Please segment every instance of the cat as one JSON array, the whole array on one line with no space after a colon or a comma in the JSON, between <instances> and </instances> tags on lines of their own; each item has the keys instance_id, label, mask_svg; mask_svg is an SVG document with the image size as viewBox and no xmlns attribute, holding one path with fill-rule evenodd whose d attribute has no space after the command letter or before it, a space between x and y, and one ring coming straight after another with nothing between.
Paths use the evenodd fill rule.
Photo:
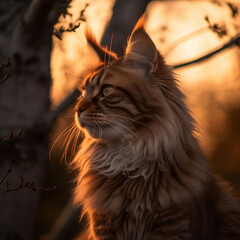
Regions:
<instances>
[{"instance_id":1,"label":"cat","mask_svg":"<svg viewBox=\"0 0 240 240\"><path fill-rule=\"evenodd\" d=\"M167 65L151 39L144 29L144 16L138 22L129 38L124 57L120 57L100 46L90 32L86 33L87 40L98 55L101 61L100 65L86 78L81 89L81 95L76 106L75 120L79 128L83 131L85 136L78 152L72 162L72 167L78 171L74 196L76 204L83 205L84 211L88 216L89 224L88 228L89 239L100 240L203 240L235 240L240 239L240 207L236 200L217 178L213 175L194 135L196 125L185 103L185 98L172 71Z\"/></svg>"}]
</instances>

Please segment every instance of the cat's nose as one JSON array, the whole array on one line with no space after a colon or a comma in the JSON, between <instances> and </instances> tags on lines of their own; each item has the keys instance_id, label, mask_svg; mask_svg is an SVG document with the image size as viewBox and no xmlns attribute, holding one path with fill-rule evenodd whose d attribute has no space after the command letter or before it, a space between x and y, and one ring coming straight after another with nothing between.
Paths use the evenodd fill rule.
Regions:
<instances>
[{"instance_id":1,"label":"cat's nose","mask_svg":"<svg viewBox=\"0 0 240 240\"><path fill-rule=\"evenodd\" d=\"M85 100L84 100L80 102L76 105L75 110L79 117L90 105L90 102Z\"/></svg>"}]
</instances>

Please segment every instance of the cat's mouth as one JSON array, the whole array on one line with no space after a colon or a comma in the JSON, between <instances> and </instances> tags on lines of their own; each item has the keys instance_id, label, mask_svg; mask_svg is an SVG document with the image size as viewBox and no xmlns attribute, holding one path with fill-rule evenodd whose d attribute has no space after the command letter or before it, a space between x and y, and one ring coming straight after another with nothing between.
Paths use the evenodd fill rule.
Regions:
<instances>
[{"instance_id":1,"label":"cat's mouth","mask_svg":"<svg viewBox=\"0 0 240 240\"><path fill-rule=\"evenodd\" d=\"M94 121L92 119L84 117L81 116L81 117L77 115L79 114L75 113L75 121L78 127L80 128L84 128L88 130L88 128L92 128L96 127L96 123L94 123Z\"/></svg>"},{"instance_id":2,"label":"cat's mouth","mask_svg":"<svg viewBox=\"0 0 240 240\"><path fill-rule=\"evenodd\" d=\"M87 131L92 137L97 138L102 138L106 135L105 132L109 130L108 129L110 126L101 122L96 119L91 117L83 116L79 117L77 113L75 115L75 120L79 128L87 130Z\"/></svg>"}]
</instances>

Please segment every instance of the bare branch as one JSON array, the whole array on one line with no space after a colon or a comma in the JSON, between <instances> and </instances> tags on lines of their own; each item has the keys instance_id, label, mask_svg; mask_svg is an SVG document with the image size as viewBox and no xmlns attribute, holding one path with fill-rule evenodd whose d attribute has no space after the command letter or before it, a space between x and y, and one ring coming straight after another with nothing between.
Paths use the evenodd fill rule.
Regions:
<instances>
[{"instance_id":1,"label":"bare branch","mask_svg":"<svg viewBox=\"0 0 240 240\"><path fill-rule=\"evenodd\" d=\"M14 136L13 132L10 132L8 136L9 137L6 137L3 139L0 138L0 145L1 145L5 142L11 139L14 139L18 137L22 134L22 130L19 130L17 134L15 135Z\"/></svg>"},{"instance_id":2,"label":"bare branch","mask_svg":"<svg viewBox=\"0 0 240 240\"><path fill-rule=\"evenodd\" d=\"M7 180L6 184L6 188L5 191L1 192L0 193L0 194L4 194L4 193L17 191L24 188L28 188L32 190L33 191L42 191L47 192L52 191L58 189L58 187L57 186L49 187L38 187L40 188L35 187L35 186L34 182L24 182L24 180L22 176L21 175L20 180L18 186L14 188L9 188L10 184ZM10 169L11 169L13 162L10 167ZM6 174L5 177L6 179L6 176L9 174ZM11 173L11 170L10 171Z\"/></svg>"},{"instance_id":3,"label":"bare branch","mask_svg":"<svg viewBox=\"0 0 240 240\"><path fill-rule=\"evenodd\" d=\"M188 61L183 63L173 65L172 68L176 69L179 68L187 66L201 62L206 60L220 52L234 45L236 45L240 47L240 34L237 35L229 40L229 41L222 46L217 48L217 49L210 52L200 57L193 60Z\"/></svg>"},{"instance_id":4,"label":"bare branch","mask_svg":"<svg viewBox=\"0 0 240 240\"><path fill-rule=\"evenodd\" d=\"M6 64L2 64L0 67L0 73L6 68L10 68L12 66L10 58L8 58L8 63ZM9 73L5 75L1 81L0 79L0 84L1 84L7 80L11 75L11 73Z\"/></svg>"},{"instance_id":5,"label":"bare branch","mask_svg":"<svg viewBox=\"0 0 240 240\"><path fill-rule=\"evenodd\" d=\"M170 52L176 47L183 42L184 42L197 36L200 34L201 34L209 30L209 27L205 27L201 28L184 36L169 44L167 48L164 52L164 56L167 56L169 53Z\"/></svg>"},{"instance_id":6,"label":"bare branch","mask_svg":"<svg viewBox=\"0 0 240 240\"><path fill-rule=\"evenodd\" d=\"M60 40L62 40L62 36L64 32L75 32L77 28L81 27L80 26L80 22L76 24L70 23L69 22L69 26L68 28L64 28L62 25L59 29L54 29L53 34L55 36Z\"/></svg>"},{"instance_id":7,"label":"bare branch","mask_svg":"<svg viewBox=\"0 0 240 240\"><path fill-rule=\"evenodd\" d=\"M11 78L11 74L10 73L6 75L5 76L0 82L0 84L1 84L6 81L10 76Z\"/></svg>"},{"instance_id":8,"label":"bare branch","mask_svg":"<svg viewBox=\"0 0 240 240\"><path fill-rule=\"evenodd\" d=\"M239 9L238 8L235 4L228 2L226 3L229 8L230 8L232 16L232 18L236 18L236 17L239 13Z\"/></svg>"},{"instance_id":9,"label":"bare branch","mask_svg":"<svg viewBox=\"0 0 240 240\"><path fill-rule=\"evenodd\" d=\"M218 35L219 38L223 38L222 37L227 35L227 29L225 25L225 24L220 25L220 24L217 23L211 24L210 20L208 16L205 16L204 20L205 18L205 20L208 24L208 28L213 32Z\"/></svg>"},{"instance_id":10,"label":"bare branch","mask_svg":"<svg viewBox=\"0 0 240 240\"><path fill-rule=\"evenodd\" d=\"M8 175L12 170L12 167L15 161L16 157L14 156L12 159L11 163L8 170L5 175L4 175L0 181L0 185L1 185Z\"/></svg>"},{"instance_id":11,"label":"bare branch","mask_svg":"<svg viewBox=\"0 0 240 240\"><path fill-rule=\"evenodd\" d=\"M68 16L72 16L72 14L67 10L72 7L69 6L69 3L72 1L70 0L60 0L62 1L57 1L57 8L61 16L62 14L64 18L68 15Z\"/></svg>"},{"instance_id":12,"label":"bare branch","mask_svg":"<svg viewBox=\"0 0 240 240\"><path fill-rule=\"evenodd\" d=\"M79 16L74 22L69 23L69 24L68 28L64 28L63 26L60 26L60 28L54 28L53 35L57 37L60 40L62 40L62 36L64 32L75 32L78 27L79 29L81 22L85 22L86 20L85 16L84 16L86 8L90 5L86 4L84 8L80 11L80 15ZM66 10L67 11L63 13L63 17L65 17L66 15L70 15L68 16L72 17L71 13L70 13Z\"/></svg>"},{"instance_id":13,"label":"bare branch","mask_svg":"<svg viewBox=\"0 0 240 240\"><path fill-rule=\"evenodd\" d=\"M6 64L2 64L0 67L0 71L1 71L5 68L11 67L12 66L10 58L8 58L8 63Z\"/></svg>"}]
</instances>

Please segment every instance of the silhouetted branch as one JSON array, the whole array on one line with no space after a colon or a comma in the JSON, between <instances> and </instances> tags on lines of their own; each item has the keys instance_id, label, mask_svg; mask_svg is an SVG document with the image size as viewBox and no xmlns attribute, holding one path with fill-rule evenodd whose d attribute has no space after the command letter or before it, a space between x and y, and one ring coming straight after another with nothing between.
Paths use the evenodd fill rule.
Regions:
<instances>
[{"instance_id":1,"label":"silhouetted branch","mask_svg":"<svg viewBox=\"0 0 240 240\"><path fill-rule=\"evenodd\" d=\"M6 173L2 178L0 181L0 185L1 185L8 175L12 170L12 167L15 161L15 156L14 156L10 165L7 172Z\"/></svg>"},{"instance_id":2,"label":"silhouetted branch","mask_svg":"<svg viewBox=\"0 0 240 240\"><path fill-rule=\"evenodd\" d=\"M75 32L77 28L81 27L80 26L80 22L76 23L78 24L69 23L69 27L68 28L64 28L62 25L59 29L54 29L53 34L55 36L60 40L62 40L62 36L64 32Z\"/></svg>"},{"instance_id":3,"label":"silhouetted branch","mask_svg":"<svg viewBox=\"0 0 240 240\"><path fill-rule=\"evenodd\" d=\"M54 29L53 34L55 36L59 39L62 40L62 36L64 32L75 32L78 27L79 29L81 21L82 22L85 22L86 20L84 15L86 8L90 5L86 4L84 8L84 9L81 10L80 15L75 21L74 23L69 23L69 27L67 28L62 27L64 26L59 26L61 27L57 29L57 28ZM71 13L70 14L66 8L66 12L63 13L63 17L65 17L67 15L72 16Z\"/></svg>"},{"instance_id":4,"label":"silhouetted branch","mask_svg":"<svg viewBox=\"0 0 240 240\"><path fill-rule=\"evenodd\" d=\"M1 84L6 81L10 76L11 78L11 74L10 73L6 75L5 76L0 82L0 84Z\"/></svg>"},{"instance_id":5,"label":"silhouetted branch","mask_svg":"<svg viewBox=\"0 0 240 240\"><path fill-rule=\"evenodd\" d=\"M12 66L10 58L8 58L8 63L6 64L2 64L0 67L0 74L1 72L2 71L6 68L8 68ZM11 73L7 73L9 74L6 74L2 80L0 80L0 84L1 84L8 79L11 75Z\"/></svg>"},{"instance_id":6,"label":"silhouetted branch","mask_svg":"<svg viewBox=\"0 0 240 240\"><path fill-rule=\"evenodd\" d=\"M234 45L236 45L240 47L240 34L237 35L229 40L229 41L222 46L200 57L193 60L178 64L171 66L175 69L187 66L201 62L206 60L220 52Z\"/></svg>"},{"instance_id":7,"label":"silhouetted branch","mask_svg":"<svg viewBox=\"0 0 240 240\"><path fill-rule=\"evenodd\" d=\"M234 18L239 14L239 10L237 6L235 4L228 2L226 2L227 6L230 8L232 16L232 18Z\"/></svg>"},{"instance_id":8,"label":"silhouetted branch","mask_svg":"<svg viewBox=\"0 0 240 240\"><path fill-rule=\"evenodd\" d=\"M1 145L5 142L11 139L15 139L16 138L22 134L22 130L19 130L17 134L15 135L14 136L13 132L10 132L8 136L9 137L7 137L3 139L0 138L0 145Z\"/></svg>"},{"instance_id":9,"label":"silhouetted branch","mask_svg":"<svg viewBox=\"0 0 240 240\"><path fill-rule=\"evenodd\" d=\"M10 58L8 58L8 63L6 64L2 64L0 67L0 71L1 71L5 68L11 67L12 66Z\"/></svg>"},{"instance_id":10,"label":"silhouetted branch","mask_svg":"<svg viewBox=\"0 0 240 240\"><path fill-rule=\"evenodd\" d=\"M68 16L72 16L72 14L67 10L72 7L69 6L69 5L71 1L72 0L60 0L62 1L57 1L57 10L59 11L60 15L61 15L65 18L68 14Z\"/></svg>"},{"instance_id":11,"label":"silhouetted branch","mask_svg":"<svg viewBox=\"0 0 240 240\"><path fill-rule=\"evenodd\" d=\"M213 25L210 21L209 17L207 16L205 16L204 20L205 18L205 20L208 24L208 28L213 32L218 35L219 38L223 38L222 37L227 35L227 30L225 25L224 24L220 25L219 23L213 23Z\"/></svg>"},{"instance_id":12,"label":"silhouetted branch","mask_svg":"<svg viewBox=\"0 0 240 240\"><path fill-rule=\"evenodd\" d=\"M201 28L184 36L169 44L168 45L167 49L165 50L164 51L164 56L167 56L169 53L170 52L176 47L183 42L184 42L197 36L200 34L209 30L209 27L204 27L202 28Z\"/></svg>"},{"instance_id":13,"label":"silhouetted branch","mask_svg":"<svg viewBox=\"0 0 240 240\"><path fill-rule=\"evenodd\" d=\"M6 185L5 191L1 192L0 193L0 194L4 194L4 193L17 191L24 188L28 188L32 190L33 191L42 191L47 192L55 190L59 187L55 186L51 187L38 187L40 188L35 187L35 186L34 182L24 182L24 180L22 176L21 175L20 180L18 186L14 188L9 188L10 184L7 180ZM10 167L10 171L7 173L11 172L11 169L13 162ZM3 180L5 179L8 174L6 174L4 179Z\"/></svg>"}]
</instances>

